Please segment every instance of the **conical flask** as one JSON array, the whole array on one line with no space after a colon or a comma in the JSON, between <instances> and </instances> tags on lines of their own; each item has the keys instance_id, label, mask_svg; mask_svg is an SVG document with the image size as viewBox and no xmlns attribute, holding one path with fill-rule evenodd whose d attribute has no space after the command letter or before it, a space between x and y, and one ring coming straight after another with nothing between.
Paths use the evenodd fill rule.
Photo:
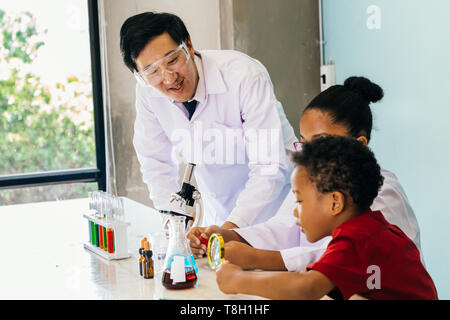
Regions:
<instances>
[{"instance_id":1,"label":"conical flask","mask_svg":"<svg viewBox=\"0 0 450 320\"><path fill-rule=\"evenodd\" d=\"M185 227L185 216L171 216L168 223L169 231L169 242L164 265L164 270L162 278L162 283L165 288L170 289L183 289L192 288L197 282L197 274L191 250L186 240Z\"/></svg>"}]
</instances>

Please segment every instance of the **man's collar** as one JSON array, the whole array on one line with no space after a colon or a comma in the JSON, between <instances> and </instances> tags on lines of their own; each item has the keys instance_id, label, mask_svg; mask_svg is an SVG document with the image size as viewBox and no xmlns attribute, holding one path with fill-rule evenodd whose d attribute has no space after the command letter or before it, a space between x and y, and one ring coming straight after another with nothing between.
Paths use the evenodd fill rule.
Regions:
<instances>
[{"instance_id":1,"label":"man's collar","mask_svg":"<svg viewBox=\"0 0 450 320\"><path fill-rule=\"evenodd\" d=\"M204 75L203 72L202 59L200 54L196 52L195 51L194 60L197 68L198 76L199 77L197 86L196 91L194 97L190 100L189 101L195 100L201 103L204 103L206 98L205 85Z\"/></svg>"},{"instance_id":2,"label":"man's collar","mask_svg":"<svg viewBox=\"0 0 450 320\"><path fill-rule=\"evenodd\" d=\"M215 62L209 57L207 53L202 53L195 51L195 61L197 68L199 79L196 92L193 98L188 101L196 100L202 103L206 100L206 96L210 94L218 94L226 92L226 87L222 75Z\"/></svg>"},{"instance_id":3,"label":"man's collar","mask_svg":"<svg viewBox=\"0 0 450 320\"><path fill-rule=\"evenodd\" d=\"M202 60L203 70L206 95L213 94L220 94L226 92L227 90L222 74L217 65L215 61L208 55L208 51L206 51L201 54Z\"/></svg>"}]
</instances>

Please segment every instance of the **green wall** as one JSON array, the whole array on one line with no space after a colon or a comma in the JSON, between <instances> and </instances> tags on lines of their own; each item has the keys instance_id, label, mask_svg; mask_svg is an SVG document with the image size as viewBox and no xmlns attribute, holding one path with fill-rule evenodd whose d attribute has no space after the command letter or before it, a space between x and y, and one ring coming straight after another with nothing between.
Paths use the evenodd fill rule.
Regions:
<instances>
[{"instance_id":1,"label":"green wall","mask_svg":"<svg viewBox=\"0 0 450 320\"><path fill-rule=\"evenodd\" d=\"M448 268L450 264L450 208L448 200L450 196L450 47L450 21L447 16L450 11L450 0L393 0L322 0L322 6L325 47L324 54L326 61L332 57L336 65L336 80L339 85L348 77L354 75L366 76L384 89L386 97L380 102L373 105L374 119L373 139L370 144L382 166L396 174L405 189L415 211L421 231L421 240L426 266L437 287L440 299L450 299L450 278Z\"/></svg>"}]
</instances>

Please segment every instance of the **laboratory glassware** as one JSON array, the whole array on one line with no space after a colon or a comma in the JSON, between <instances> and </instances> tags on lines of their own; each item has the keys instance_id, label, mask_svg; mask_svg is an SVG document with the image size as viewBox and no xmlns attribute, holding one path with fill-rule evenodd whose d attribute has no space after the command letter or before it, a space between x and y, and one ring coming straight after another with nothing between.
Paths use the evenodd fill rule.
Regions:
<instances>
[{"instance_id":1,"label":"laboratory glassware","mask_svg":"<svg viewBox=\"0 0 450 320\"><path fill-rule=\"evenodd\" d=\"M169 242L164 264L164 269L162 277L162 283L165 288L170 289L185 289L194 287L197 282L197 277L195 261L186 238L185 227L185 216L171 216L168 223L169 231Z\"/></svg>"}]
</instances>

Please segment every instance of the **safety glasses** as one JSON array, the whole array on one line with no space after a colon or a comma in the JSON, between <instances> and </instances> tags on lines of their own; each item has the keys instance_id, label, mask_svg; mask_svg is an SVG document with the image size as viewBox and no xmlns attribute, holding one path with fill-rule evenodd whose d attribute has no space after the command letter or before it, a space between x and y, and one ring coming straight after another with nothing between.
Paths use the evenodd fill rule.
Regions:
<instances>
[{"instance_id":1,"label":"safety glasses","mask_svg":"<svg viewBox=\"0 0 450 320\"><path fill-rule=\"evenodd\" d=\"M146 67L140 72L134 71L134 74L138 83L145 85L155 86L163 81L165 72L172 73L177 72L183 68L187 63L189 61L190 57L187 47L183 41L176 49L152 64Z\"/></svg>"}]
</instances>

